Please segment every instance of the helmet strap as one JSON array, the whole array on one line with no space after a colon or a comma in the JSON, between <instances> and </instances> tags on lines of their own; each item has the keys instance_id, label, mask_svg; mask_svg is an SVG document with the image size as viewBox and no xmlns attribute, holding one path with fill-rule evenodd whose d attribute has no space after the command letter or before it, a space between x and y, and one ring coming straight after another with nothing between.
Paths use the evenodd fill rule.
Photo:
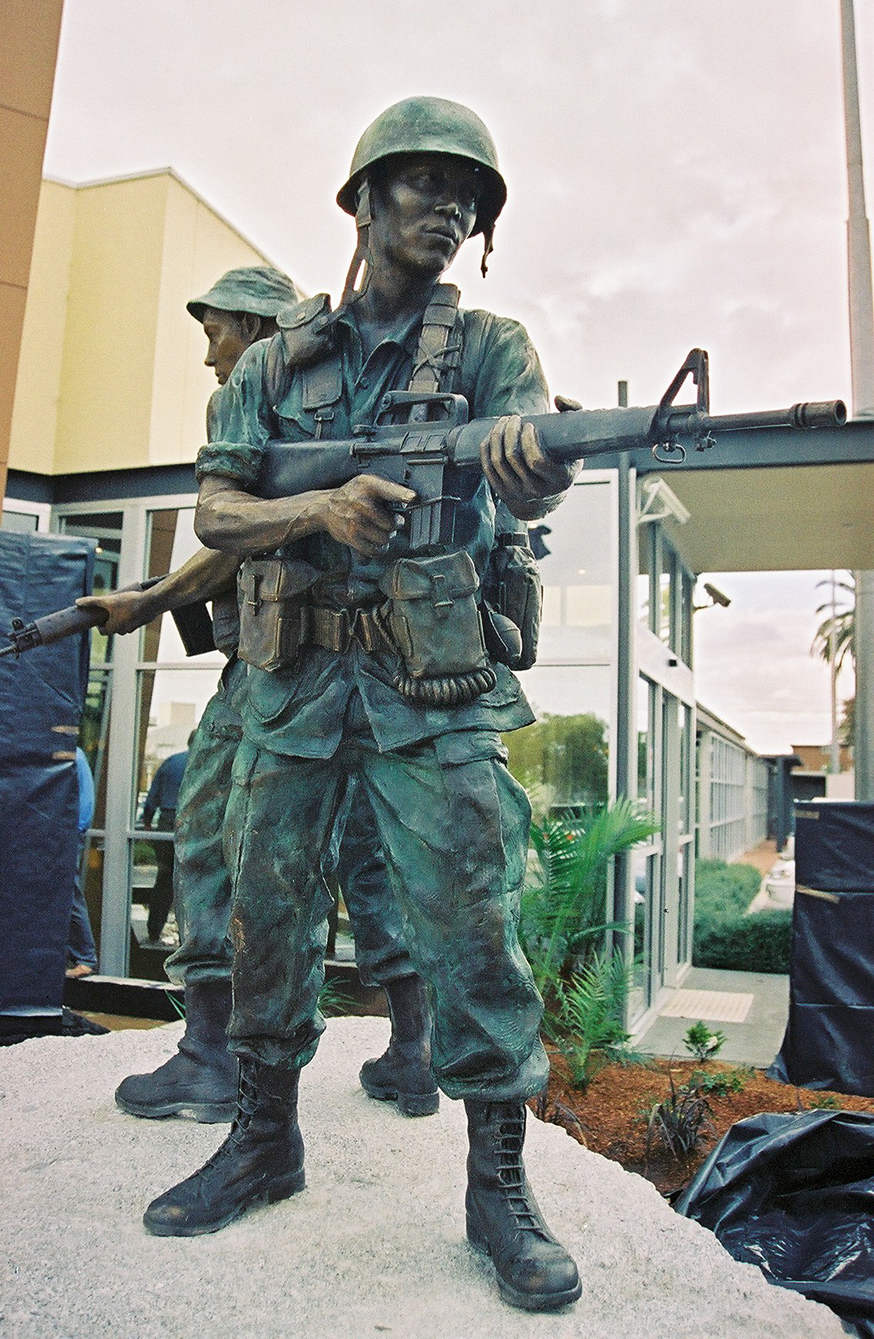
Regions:
<instances>
[{"instance_id":1,"label":"helmet strap","mask_svg":"<svg viewBox=\"0 0 874 1339\"><path fill-rule=\"evenodd\" d=\"M340 304L335 313L335 318L352 304L363 297L367 289L370 277L371 265L369 251L369 230L372 220L370 208L370 181L365 177L359 189L355 219L357 232L357 245L346 278Z\"/></svg>"},{"instance_id":2,"label":"helmet strap","mask_svg":"<svg viewBox=\"0 0 874 1339\"><path fill-rule=\"evenodd\" d=\"M484 248L480 267L483 278L486 277L488 270L488 260L494 249L493 243L494 227L493 223L487 228L483 229Z\"/></svg>"}]
</instances>

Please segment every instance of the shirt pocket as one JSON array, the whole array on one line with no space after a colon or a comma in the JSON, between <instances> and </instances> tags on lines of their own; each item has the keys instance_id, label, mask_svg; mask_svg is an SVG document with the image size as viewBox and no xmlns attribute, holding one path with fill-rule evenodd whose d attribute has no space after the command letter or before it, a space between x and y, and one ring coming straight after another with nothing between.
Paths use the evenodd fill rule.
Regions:
<instances>
[{"instance_id":1,"label":"shirt pocket","mask_svg":"<svg viewBox=\"0 0 874 1339\"><path fill-rule=\"evenodd\" d=\"M247 679L248 687L246 706L262 724L269 724L278 720L296 696L300 681L300 673L279 671L269 672L251 668Z\"/></svg>"}]
</instances>

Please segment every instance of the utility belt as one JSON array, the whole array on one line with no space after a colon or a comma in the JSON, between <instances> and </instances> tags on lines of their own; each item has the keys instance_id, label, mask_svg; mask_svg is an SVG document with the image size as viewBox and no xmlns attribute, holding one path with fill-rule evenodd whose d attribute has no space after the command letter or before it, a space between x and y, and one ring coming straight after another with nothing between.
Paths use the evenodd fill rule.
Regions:
<instances>
[{"instance_id":1,"label":"utility belt","mask_svg":"<svg viewBox=\"0 0 874 1339\"><path fill-rule=\"evenodd\" d=\"M498 678L490 658L503 660L508 630L505 626L503 641L494 628L510 622L493 612L480 610L478 575L469 554L461 550L446 554L399 558L388 568L380 583L385 600L376 606L335 609L317 604L315 589L323 574L306 562L276 555L246 559L239 573L239 593L241 629L238 655L249 664L269 672L293 667L304 646L317 646L343 654L354 642L369 652L391 652L403 661L392 682L400 694L428 706L447 707L462 705L494 687Z\"/></svg>"}]
</instances>

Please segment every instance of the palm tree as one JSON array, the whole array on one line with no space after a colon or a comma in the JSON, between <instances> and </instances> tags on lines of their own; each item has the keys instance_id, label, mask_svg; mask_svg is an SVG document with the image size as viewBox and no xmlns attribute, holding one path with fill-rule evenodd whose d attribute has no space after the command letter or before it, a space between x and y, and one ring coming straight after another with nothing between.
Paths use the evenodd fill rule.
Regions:
<instances>
[{"instance_id":1,"label":"palm tree","mask_svg":"<svg viewBox=\"0 0 874 1339\"><path fill-rule=\"evenodd\" d=\"M835 582L834 575L816 584L831 588L831 597L817 607L816 613L825 615L814 636L811 653L819 656L832 666L832 690L834 695L836 677L848 659L855 669L855 578L852 572L846 572L846 578ZM855 696L844 702L844 715L837 728L838 739L843 745L852 746L854 738ZM836 710L836 700L833 696L833 710Z\"/></svg>"},{"instance_id":2,"label":"palm tree","mask_svg":"<svg viewBox=\"0 0 874 1339\"><path fill-rule=\"evenodd\" d=\"M810 652L819 656L827 662L832 663L832 636L834 632L834 644L835 670L840 671L847 659L855 666L855 577L848 571L845 578L835 582L835 602L830 598L817 607L816 614L825 615L816 631ZM828 578L817 583L818 587L824 586L831 587L832 579Z\"/></svg>"}]
</instances>

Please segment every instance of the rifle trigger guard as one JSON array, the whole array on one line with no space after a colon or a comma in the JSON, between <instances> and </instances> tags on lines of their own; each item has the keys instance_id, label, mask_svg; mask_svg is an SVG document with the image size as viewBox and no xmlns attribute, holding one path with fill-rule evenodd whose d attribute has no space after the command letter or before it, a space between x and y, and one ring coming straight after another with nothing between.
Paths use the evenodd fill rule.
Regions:
<instances>
[{"instance_id":1,"label":"rifle trigger guard","mask_svg":"<svg viewBox=\"0 0 874 1339\"><path fill-rule=\"evenodd\" d=\"M677 441L657 442L652 448L652 456L659 464L681 465L685 462L687 453L685 448Z\"/></svg>"}]
</instances>

